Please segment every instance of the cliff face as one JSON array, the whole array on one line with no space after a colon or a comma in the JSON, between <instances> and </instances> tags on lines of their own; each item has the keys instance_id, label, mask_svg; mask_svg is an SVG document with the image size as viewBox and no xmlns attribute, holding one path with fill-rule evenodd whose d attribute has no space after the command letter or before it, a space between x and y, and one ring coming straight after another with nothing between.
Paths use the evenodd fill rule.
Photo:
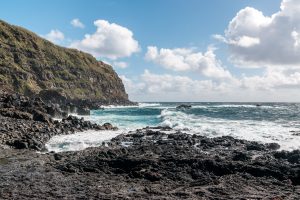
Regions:
<instances>
[{"instance_id":1,"label":"cliff face","mask_svg":"<svg viewBox=\"0 0 300 200\"><path fill-rule=\"evenodd\" d=\"M53 44L31 32L20 27L14 26L0 20L0 88L20 93L29 96L42 96L47 97L48 91L50 91L61 97L71 101L79 101L87 99L96 102L107 103L124 104L129 103L128 96L125 91L124 86L121 80L112 68L112 67L102 62L97 61L94 57L89 54L73 49L64 48Z\"/></svg>"}]
</instances>

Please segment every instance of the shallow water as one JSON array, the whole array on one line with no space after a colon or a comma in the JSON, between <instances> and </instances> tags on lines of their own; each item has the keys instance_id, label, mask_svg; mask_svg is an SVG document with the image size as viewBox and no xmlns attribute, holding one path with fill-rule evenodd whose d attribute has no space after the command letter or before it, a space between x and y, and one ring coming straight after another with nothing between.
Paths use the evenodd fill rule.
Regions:
<instances>
[{"instance_id":1,"label":"shallow water","mask_svg":"<svg viewBox=\"0 0 300 200\"><path fill-rule=\"evenodd\" d=\"M182 103L140 103L139 106L132 106L126 107L122 106L118 107L113 106L105 107L105 110L96 110L92 111L90 116L83 116L87 120L101 124L108 122L120 128L120 131L107 133L91 131L68 136L58 136L51 139L47 146L49 150L61 151L78 150L91 146L97 146L101 145L103 141L106 141L119 134L148 126L169 126L175 129L182 130L188 133L193 133L213 137L228 135L237 138L257 141L266 143L271 142L275 142L280 144L282 149L291 150L300 148L300 136L293 135L294 131L300 131L300 104L294 103L264 103L257 107L255 103L187 103L193 106L191 109L181 110L175 108Z\"/></svg>"}]
</instances>

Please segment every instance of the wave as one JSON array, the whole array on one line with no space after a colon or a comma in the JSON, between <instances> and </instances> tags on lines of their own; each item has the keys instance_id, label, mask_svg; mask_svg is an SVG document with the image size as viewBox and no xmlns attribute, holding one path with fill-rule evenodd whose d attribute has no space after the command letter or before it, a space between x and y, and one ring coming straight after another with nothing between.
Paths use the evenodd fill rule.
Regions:
<instances>
[{"instance_id":1,"label":"wave","mask_svg":"<svg viewBox=\"0 0 300 200\"><path fill-rule=\"evenodd\" d=\"M101 106L102 108L107 109L114 108L112 109L119 108L136 108L140 106L136 105L130 105L126 106L120 105L108 105L106 106Z\"/></svg>"},{"instance_id":2,"label":"wave","mask_svg":"<svg viewBox=\"0 0 300 200\"><path fill-rule=\"evenodd\" d=\"M92 130L88 131L77 133L70 135L65 135L55 136L50 139L45 146L48 151L60 152L67 151L79 151L85 149L89 147L95 147L100 146L104 143L110 140L118 135L123 133L123 131L95 131Z\"/></svg>"},{"instance_id":3,"label":"wave","mask_svg":"<svg viewBox=\"0 0 300 200\"><path fill-rule=\"evenodd\" d=\"M300 137L293 135L292 131L300 132L300 121L298 113L300 112L300 105L288 104L264 104L258 108L255 104L241 103L237 104L231 103L225 103L221 104L213 103L193 103L191 109L181 110L177 110L176 107L180 103L140 103L135 106L110 106L103 110L93 110L89 116L79 116L95 123L101 124L108 122L118 127L125 132L149 126L168 126L176 130L181 130L193 134L200 134L208 137L231 136L237 138L262 142L275 142L280 144L283 150L291 150L300 148ZM68 149L76 149L76 143L79 149L89 145L93 146L99 143L97 142L93 143L87 142L77 144L77 139L74 144L69 144L75 146Z\"/></svg>"},{"instance_id":4,"label":"wave","mask_svg":"<svg viewBox=\"0 0 300 200\"><path fill-rule=\"evenodd\" d=\"M138 103L138 105L130 105L126 106L122 105L112 105L102 106L102 108L107 109L111 109L126 108L137 108L152 107L157 107L162 105L159 103Z\"/></svg>"},{"instance_id":5,"label":"wave","mask_svg":"<svg viewBox=\"0 0 300 200\"><path fill-rule=\"evenodd\" d=\"M212 105L204 106L198 105L192 107L194 108L275 108L277 107L266 105L259 105L259 106L251 104L226 104L222 105Z\"/></svg>"},{"instance_id":6,"label":"wave","mask_svg":"<svg viewBox=\"0 0 300 200\"><path fill-rule=\"evenodd\" d=\"M187 133L194 134L198 134L203 135L208 137L212 137L231 136L236 138L267 143L275 142L281 144L281 149L288 150L300 149L300 137L294 136L292 135L292 131L300 131L300 128L295 128L292 124L273 122L269 121L241 120L234 120L218 118L213 118L191 114L183 113L185 112L174 110L166 109L161 112L160 118L162 120L160 124L162 126L168 126L176 130L186 131Z\"/></svg>"},{"instance_id":7,"label":"wave","mask_svg":"<svg viewBox=\"0 0 300 200\"><path fill-rule=\"evenodd\" d=\"M226 104L222 105L192 105L192 108L232 108L278 108L280 107L265 105L261 105L259 106L251 104ZM114 109L131 108L139 108L152 107L156 107L164 109L167 108L176 108L176 105L169 105L167 106L160 103L138 103L138 105L131 105L127 106L119 105L112 105L102 106L102 108L107 109ZM178 105L180 104L179 102Z\"/></svg>"},{"instance_id":8,"label":"wave","mask_svg":"<svg viewBox=\"0 0 300 200\"><path fill-rule=\"evenodd\" d=\"M162 105L159 103L139 103L139 107L141 108L146 107L158 107Z\"/></svg>"}]
</instances>

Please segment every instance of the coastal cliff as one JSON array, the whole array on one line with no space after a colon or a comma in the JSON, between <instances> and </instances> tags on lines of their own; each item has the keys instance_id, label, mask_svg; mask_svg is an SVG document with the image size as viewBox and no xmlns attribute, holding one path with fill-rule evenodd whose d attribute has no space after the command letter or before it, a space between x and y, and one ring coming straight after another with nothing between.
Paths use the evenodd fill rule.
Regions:
<instances>
[{"instance_id":1,"label":"coastal cliff","mask_svg":"<svg viewBox=\"0 0 300 200\"><path fill-rule=\"evenodd\" d=\"M66 48L58 46L21 27L14 26L0 20L0 88L5 90L19 93L31 97L40 96L43 100L62 104L70 102L77 104L84 104L89 104L86 102L95 102L101 104L130 104L123 83L111 66L95 59L92 55L73 49Z\"/></svg>"}]
</instances>

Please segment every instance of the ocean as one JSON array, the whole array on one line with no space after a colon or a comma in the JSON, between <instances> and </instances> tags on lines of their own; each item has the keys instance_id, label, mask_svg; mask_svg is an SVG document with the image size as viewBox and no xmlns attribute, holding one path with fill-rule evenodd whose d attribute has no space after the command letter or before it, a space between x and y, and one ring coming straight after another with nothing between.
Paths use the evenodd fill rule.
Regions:
<instances>
[{"instance_id":1,"label":"ocean","mask_svg":"<svg viewBox=\"0 0 300 200\"><path fill-rule=\"evenodd\" d=\"M174 129L174 131L179 130L191 134L197 134L209 137L230 136L235 138L268 143L274 142L280 144L282 150L289 150L300 149L300 103L262 103L257 106L257 103L186 103L182 102L178 103L162 103L141 103L137 106L108 106L103 110L92 110L90 116L79 116L98 124L102 124L108 122L119 128L119 131L90 131L78 133L72 135L58 136L53 137L45 146L50 151L74 151L101 145L117 135L148 126L168 126ZM189 109L176 109L177 105L186 104L193 106Z\"/></svg>"}]
</instances>

